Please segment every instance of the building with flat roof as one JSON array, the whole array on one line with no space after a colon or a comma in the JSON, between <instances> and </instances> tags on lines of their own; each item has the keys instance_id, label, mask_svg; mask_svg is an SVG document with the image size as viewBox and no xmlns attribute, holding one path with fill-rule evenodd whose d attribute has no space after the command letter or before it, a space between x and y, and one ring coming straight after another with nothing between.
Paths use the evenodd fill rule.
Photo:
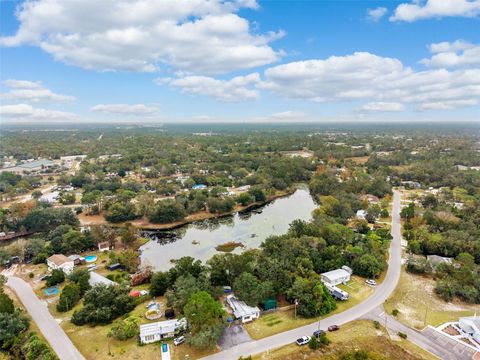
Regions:
<instances>
[{"instance_id":1,"label":"building with flat roof","mask_svg":"<svg viewBox=\"0 0 480 360\"><path fill-rule=\"evenodd\" d=\"M32 173L33 172L37 172L54 166L55 165L53 161L46 159L37 159L39 160L28 161L21 164L17 164L16 166L7 167L0 169L0 173L5 172L11 172L17 174L22 174L28 172Z\"/></svg>"},{"instance_id":2,"label":"building with flat roof","mask_svg":"<svg viewBox=\"0 0 480 360\"><path fill-rule=\"evenodd\" d=\"M351 276L351 272L343 268L342 268L320 274L322 282L327 283L331 285L336 285L348 282L349 281Z\"/></svg>"},{"instance_id":3,"label":"building with flat roof","mask_svg":"<svg viewBox=\"0 0 480 360\"><path fill-rule=\"evenodd\" d=\"M227 296L226 300L228 304L232 310L235 318L241 320L242 323L246 323L252 321L260 316L260 309L257 307L252 307L246 304L245 302L238 299L232 294Z\"/></svg>"},{"instance_id":4,"label":"building with flat roof","mask_svg":"<svg viewBox=\"0 0 480 360\"><path fill-rule=\"evenodd\" d=\"M185 318L183 318L178 320L176 319L159 322L152 323L148 324L140 325L140 341L144 344L152 343L159 341L163 339L170 338L174 337L177 332L186 329L187 322Z\"/></svg>"}]
</instances>

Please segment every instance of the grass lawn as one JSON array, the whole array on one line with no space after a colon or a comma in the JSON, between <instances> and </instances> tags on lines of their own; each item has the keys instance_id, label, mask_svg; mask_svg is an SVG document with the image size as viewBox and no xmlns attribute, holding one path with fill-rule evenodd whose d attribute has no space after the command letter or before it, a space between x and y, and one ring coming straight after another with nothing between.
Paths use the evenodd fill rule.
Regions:
<instances>
[{"instance_id":1,"label":"grass lawn","mask_svg":"<svg viewBox=\"0 0 480 360\"><path fill-rule=\"evenodd\" d=\"M397 317L400 321L411 327L418 329L422 329L427 325L437 326L445 322L458 320L458 317L473 315L476 310L477 314L480 310L479 305L469 304L456 300L451 303L446 303L434 294L435 281L427 277L411 274L402 269L401 277L398 285L394 292L385 304L386 311L391 314L393 309L399 309L399 314Z\"/></svg>"},{"instance_id":2,"label":"grass lawn","mask_svg":"<svg viewBox=\"0 0 480 360\"><path fill-rule=\"evenodd\" d=\"M68 312L64 313L58 313L55 308L55 304L50 304L49 309L53 316L60 321L61 326L75 345L87 359L104 360L114 358L118 358L127 360L134 359L160 359L160 343L139 346L137 337L124 341L117 340L108 336L112 325L98 326L93 327L89 326L76 326L69 321L71 316L75 310L81 308L83 304L78 304L75 308ZM196 359L214 352L216 350L197 350L185 344L176 347L169 341L171 345L172 359L184 359L187 353L191 359ZM146 304L152 299L145 296L145 301L137 306L130 314L130 316L136 317L139 324L153 323L144 317ZM162 312L166 309L166 299L162 297L155 298L161 305ZM164 317L154 321L165 321Z\"/></svg>"},{"instance_id":3,"label":"grass lawn","mask_svg":"<svg viewBox=\"0 0 480 360\"><path fill-rule=\"evenodd\" d=\"M363 350L374 351L389 359L416 360L432 360L437 358L431 354L419 348L415 345L406 340L396 341L390 340L384 331L375 329L372 322L367 320L359 320L343 325L339 331L327 334L332 343L328 347L314 351L307 346L300 347L293 343L276 349L253 356L253 360L257 360L286 359L290 360L319 359L333 360L340 359L345 352L362 349Z\"/></svg>"},{"instance_id":4,"label":"grass lawn","mask_svg":"<svg viewBox=\"0 0 480 360\"><path fill-rule=\"evenodd\" d=\"M294 317L294 309L286 310L285 311L279 310L262 315L260 318L244 326L253 339L258 339L266 337L295 328L318 321L318 318L309 318L307 319L300 316ZM356 305L373 293L373 289L364 283L364 279L353 275L349 285L339 285L342 289L350 293L350 299L347 301L338 301L336 310L324 316L327 317L344 311L351 307Z\"/></svg>"}]
</instances>

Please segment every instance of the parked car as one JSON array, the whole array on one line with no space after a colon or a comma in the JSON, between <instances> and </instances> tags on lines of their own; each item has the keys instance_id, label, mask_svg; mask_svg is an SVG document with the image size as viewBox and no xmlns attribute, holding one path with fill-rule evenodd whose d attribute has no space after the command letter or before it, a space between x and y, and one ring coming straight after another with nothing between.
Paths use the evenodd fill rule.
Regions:
<instances>
[{"instance_id":1,"label":"parked car","mask_svg":"<svg viewBox=\"0 0 480 360\"><path fill-rule=\"evenodd\" d=\"M296 344L300 346L302 346L308 344L310 342L311 338L310 336L304 336L296 340Z\"/></svg>"},{"instance_id":2,"label":"parked car","mask_svg":"<svg viewBox=\"0 0 480 360\"><path fill-rule=\"evenodd\" d=\"M377 285L376 281L372 279L369 279L365 281L368 285L372 286L376 286Z\"/></svg>"},{"instance_id":3,"label":"parked car","mask_svg":"<svg viewBox=\"0 0 480 360\"><path fill-rule=\"evenodd\" d=\"M335 331L339 330L341 328L337 325L332 325L328 327L328 331L332 332Z\"/></svg>"},{"instance_id":4,"label":"parked car","mask_svg":"<svg viewBox=\"0 0 480 360\"><path fill-rule=\"evenodd\" d=\"M323 334L326 332L323 330L317 330L313 332L313 337L314 335L317 339L318 338Z\"/></svg>"},{"instance_id":5,"label":"parked car","mask_svg":"<svg viewBox=\"0 0 480 360\"><path fill-rule=\"evenodd\" d=\"M146 290L140 290L140 296L144 296L148 295L148 291Z\"/></svg>"},{"instance_id":6,"label":"parked car","mask_svg":"<svg viewBox=\"0 0 480 360\"><path fill-rule=\"evenodd\" d=\"M181 344L186 341L185 336L180 336L176 338L175 338L173 342L175 346L177 346Z\"/></svg>"}]
</instances>

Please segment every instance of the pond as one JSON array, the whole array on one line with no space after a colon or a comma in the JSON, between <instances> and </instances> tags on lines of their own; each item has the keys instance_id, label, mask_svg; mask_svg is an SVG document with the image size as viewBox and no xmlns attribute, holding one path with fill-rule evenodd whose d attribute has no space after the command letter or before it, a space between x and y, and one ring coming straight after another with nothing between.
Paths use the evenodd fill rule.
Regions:
<instances>
[{"instance_id":1,"label":"pond","mask_svg":"<svg viewBox=\"0 0 480 360\"><path fill-rule=\"evenodd\" d=\"M245 214L236 214L225 218L208 220L187 225L171 231L144 231L141 235L151 240L140 248L142 265L148 264L158 271L167 270L173 266L170 260L188 256L205 261L212 257L216 253L220 253L214 247L229 242L243 243L244 247L237 247L233 252L238 253L249 248L257 248L268 236L284 234L288 229L290 223L295 219L310 220L312 211L317 207L307 188L301 187L293 194L288 197L280 198L260 208Z\"/></svg>"}]
</instances>

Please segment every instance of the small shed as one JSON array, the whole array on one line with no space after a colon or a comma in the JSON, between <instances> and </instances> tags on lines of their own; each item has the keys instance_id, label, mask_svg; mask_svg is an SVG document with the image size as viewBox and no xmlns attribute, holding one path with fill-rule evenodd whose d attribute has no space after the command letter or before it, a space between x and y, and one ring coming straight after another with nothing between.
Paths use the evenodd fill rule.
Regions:
<instances>
[{"instance_id":1,"label":"small shed","mask_svg":"<svg viewBox=\"0 0 480 360\"><path fill-rule=\"evenodd\" d=\"M263 304L263 308L265 311L270 310L276 309L277 307L277 301L274 299L267 299Z\"/></svg>"}]
</instances>

